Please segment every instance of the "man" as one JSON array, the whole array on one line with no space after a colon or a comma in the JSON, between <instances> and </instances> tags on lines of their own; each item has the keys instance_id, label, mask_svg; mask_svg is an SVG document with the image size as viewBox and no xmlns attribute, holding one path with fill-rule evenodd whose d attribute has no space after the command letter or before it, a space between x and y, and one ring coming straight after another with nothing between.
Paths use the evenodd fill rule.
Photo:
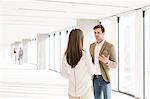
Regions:
<instances>
[{"instance_id":1,"label":"man","mask_svg":"<svg viewBox=\"0 0 150 99\"><path fill-rule=\"evenodd\" d=\"M94 34L96 39L96 42L91 44L90 47L90 53L92 58L92 62L94 63L96 71L93 77L93 81L94 95L95 99L102 99L102 95L103 92L103 97L104 97L103 99L107 99L111 99L111 85L109 73L109 69L112 68L116 68L117 65L116 60L115 51L114 46L110 43L107 42L104 38L104 34L105 30L103 26L101 25L97 25L92 29L94 30Z\"/></svg>"},{"instance_id":2,"label":"man","mask_svg":"<svg viewBox=\"0 0 150 99\"><path fill-rule=\"evenodd\" d=\"M14 47L13 52L15 60L15 65L16 63L17 57L16 53L16 49Z\"/></svg>"},{"instance_id":3,"label":"man","mask_svg":"<svg viewBox=\"0 0 150 99\"><path fill-rule=\"evenodd\" d=\"M19 59L19 64L23 63L23 52L22 48L20 48L19 53L18 57L19 55L18 61ZM21 63L21 61L22 61L22 62Z\"/></svg>"}]
</instances>

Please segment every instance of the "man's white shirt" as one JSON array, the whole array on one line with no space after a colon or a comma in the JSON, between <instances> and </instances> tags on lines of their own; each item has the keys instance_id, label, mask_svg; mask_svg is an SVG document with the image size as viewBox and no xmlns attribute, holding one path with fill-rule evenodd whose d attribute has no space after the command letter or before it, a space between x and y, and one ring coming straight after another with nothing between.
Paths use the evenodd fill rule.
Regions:
<instances>
[{"instance_id":1,"label":"man's white shirt","mask_svg":"<svg viewBox=\"0 0 150 99\"><path fill-rule=\"evenodd\" d=\"M101 49L103 45L105 40L101 41L103 42L97 43L96 41L96 44L94 52L94 57L95 71L96 71L95 74L97 75L101 75L100 67L99 60L99 54Z\"/></svg>"}]
</instances>

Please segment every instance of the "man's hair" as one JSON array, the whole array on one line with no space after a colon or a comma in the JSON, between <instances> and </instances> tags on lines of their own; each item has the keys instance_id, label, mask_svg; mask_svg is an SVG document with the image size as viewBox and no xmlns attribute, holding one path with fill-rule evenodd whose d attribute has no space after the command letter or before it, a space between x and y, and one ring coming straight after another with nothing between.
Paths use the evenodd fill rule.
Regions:
<instances>
[{"instance_id":1,"label":"man's hair","mask_svg":"<svg viewBox=\"0 0 150 99\"><path fill-rule=\"evenodd\" d=\"M105 32L105 28L101 25L97 25L95 26L94 26L93 30L98 29L96 28L101 28L103 34Z\"/></svg>"}]
</instances>

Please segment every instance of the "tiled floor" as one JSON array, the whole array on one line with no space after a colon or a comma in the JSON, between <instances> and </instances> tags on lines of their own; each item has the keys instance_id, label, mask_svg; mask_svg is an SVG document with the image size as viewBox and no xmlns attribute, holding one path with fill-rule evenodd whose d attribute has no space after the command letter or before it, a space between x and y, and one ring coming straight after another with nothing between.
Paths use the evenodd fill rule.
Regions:
<instances>
[{"instance_id":1,"label":"tiled floor","mask_svg":"<svg viewBox=\"0 0 150 99\"><path fill-rule=\"evenodd\" d=\"M68 99L67 92L67 80L61 77L59 73L57 73L47 70L30 70L26 68L26 70L20 69L7 69L0 69L0 99ZM135 99L133 98L120 93L114 92L112 92L112 99ZM21 65L24 66L26 65ZM23 68L25 67L20 67Z\"/></svg>"}]
</instances>

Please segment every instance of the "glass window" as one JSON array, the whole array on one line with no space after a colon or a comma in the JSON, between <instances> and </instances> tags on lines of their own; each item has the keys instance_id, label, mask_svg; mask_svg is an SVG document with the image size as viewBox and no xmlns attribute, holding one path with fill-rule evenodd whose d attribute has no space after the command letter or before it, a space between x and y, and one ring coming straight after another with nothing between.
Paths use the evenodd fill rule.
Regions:
<instances>
[{"instance_id":1,"label":"glass window","mask_svg":"<svg viewBox=\"0 0 150 99\"><path fill-rule=\"evenodd\" d=\"M147 10L145 14L145 93L146 99L148 99L150 96L150 43L149 45L150 41L150 10Z\"/></svg>"},{"instance_id":2,"label":"glass window","mask_svg":"<svg viewBox=\"0 0 150 99\"><path fill-rule=\"evenodd\" d=\"M54 39L54 34L50 34L50 69L54 70L54 56L55 58L54 53L54 42L55 44Z\"/></svg>"},{"instance_id":3,"label":"glass window","mask_svg":"<svg viewBox=\"0 0 150 99\"><path fill-rule=\"evenodd\" d=\"M28 63L31 63L31 40L30 40L27 45L28 47L27 51L28 49L28 56L27 54L28 58Z\"/></svg>"},{"instance_id":4,"label":"glass window","mask_svg":"<svg viewBox=\"0 0 150 99\"><path fill-rule=\"evenodd\" d=\"M134 95L134 90L135 86L134 81L135 76L134 72L135 64L134 65L135 59L134 48L135 42L134 44L135 39L134 24L135 23L134 20L134 16L135 15L131 14L126 16L122 16L120 17L119 28L119 85L120 91L128 93Z\"/></svg>"},{"instance_id":5,"label":"glass window","mask_svg":"<svg viewBox=\"0 0 150 99\"><path fill-rule=\"evenodd\" d=\"M50 46L49 42L50 44L49 40L50 42L49 36L49 34L45 41L46 45L45 43L46 49L45 47L46 51L45 55L46 63L46 67L50 65L49 64L50 58L49 59L50 55L49 57L50 53L50 49L49 51L50 47L48 46Z\"/></svg>"},{"instance_id":6,"label":"glass window","mask_svg":"<svg viewBox=\"0 0 150 99\"><path fill-rule=\"evenodd\" d=\"M30 40L28 43L28 63L33 64L37 64L37 41L35 40Z\"/></svg>"},{"instance_id":7,"label":"glass window","mask_svg":"<svg viewBox=\"0 0 150 99\"><path fill-rule=\"evenodd\" d=\"M33 40L32 43L32 51L33 53L32 52L33 56L33 64L37 64L37 40Z\"/></svg>"},{"instance_id":8,"label":"glass window","mask_svg":"<svg viewBox=\"0 0 150 99\"><path fill-rule=\"evenodd\" d=\"M66 48L67 44L66 39L66 31L62 31L61 34L61 62L62 64L62 59L64 55Z\"/></svg>"},{"instance_id":9,"label":"glass window","mask_svg":"<svg viewBox=\"0 0 150 99\"><path fill-rule=\"evenodd\" d=\"M58 31L55 35L55 69L56 71L60 71L60 46L61 48L60 43L60 33Z\"/></svg>"}]
</instances>

